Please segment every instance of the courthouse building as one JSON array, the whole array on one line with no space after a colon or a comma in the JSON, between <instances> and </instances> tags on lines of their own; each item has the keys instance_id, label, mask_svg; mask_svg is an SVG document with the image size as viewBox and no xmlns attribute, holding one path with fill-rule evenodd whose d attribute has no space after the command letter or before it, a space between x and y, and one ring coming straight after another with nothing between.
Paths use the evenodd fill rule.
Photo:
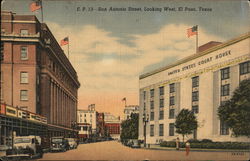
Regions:
<instances>
[{"instance_id":1,"label":"courthouse building","mask_svg":"<svg viewBox=\"0 0 250 161\"><path fill-rule=\"evenodd\" d=\"M200 47L198 53L185 58L165 67L140 75L139 82L140 89L139 128L139 139L143 140L146 135L146 142L152 144L158 143L164 140L172 140L182 136L176 134L174 125L176 116L177 116L181 109L188 109L193 111L197 117L198 123L199 125L197 130L195 130L193 134L188 136L188 138L205 139L211 139L215 141L249 141L249 139L242 137L238 137L238 138L231 136L231 132L223 121L220 121L217 114L218 107L226 101L230 99L233 94L233 92L239 85L240 81L250 78L250 50L249 46L250 42L250 33L248 33L223 43L215 42L211 42ZM146 124L146 129L144 130L145 122ZM148 119L149 122L143 121Z\"/></svg>"},{"instance_id":2,"label":"courthouse building","mask_svg":"<svg viewBox=\"0 0 250 161\"><path fill-rule=\"evenodd\" d=\"M73 122L76 122L77 114L77 92L80 85L76 72L48 27L45 23L40 23L34 15L18 15L14 13L6 11L2 11L1 14L1 44L3 48L4 58L1 64L1 102L6 104L24 109L47 117L49 124L53 124L62 127L71 127Z\"/></svg>"}]
</instances>

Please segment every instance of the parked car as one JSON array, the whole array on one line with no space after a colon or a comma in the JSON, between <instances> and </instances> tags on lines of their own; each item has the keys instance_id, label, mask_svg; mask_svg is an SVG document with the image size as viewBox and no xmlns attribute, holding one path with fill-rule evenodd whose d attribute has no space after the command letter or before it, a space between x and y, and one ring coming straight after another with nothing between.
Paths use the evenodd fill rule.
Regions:
<instances>
[{"instance_id":1,"label":"parked car","mask_svg":"<svg viewBox=\"0 0 250 161\"><path fill-rule=\"evenodd\" d=\"M15 157L24 158L29 158L42 157L43 155L43 151L41 145L41 140L40 136L36 136L30 135L32 136L20 136L14 137L13 144L13 148L6 151L7 155L7 157L12 158L17 158Z\"/></svg>"},{"instance_id":2,"label":"parked car","mask_svg":"<svg viewBox=\"0 0 250 161\"><path fill-rule=\"evenodd\" d=\"M51 148L50 148L52 152L55 151L64 151L64 152L68 150L69 150L70 146L68 140L63 137L52 137L51 140Z\"/></svg>"},{"instance_id":3,"label":"parked car","mask_svg":"<svg viewBox=\"0 0 250 161\"><path fill-rule=\"evenodd\" d=\"M77 144L76 139L72 138L65 138L67 139L69 143L70 149L76 149L77 148Z\"/></svg>"},{"instance_id":4,"label":"parked car","mask_svg":"<svg viewBox=\"0 0 250 161\"><path fill-rule=\"evenodd\" d=\"M129 139L125 141L124 142L123 144L132 148L140 148L140 144L139 140L135 139Z\"/></svg>"},{"instance_id":5,"label":"parked car","mask_svg":"<svg viewBox=\"0 0 250 161\"><path fill-rule=\"evenodd\" d=\"M135 139L131 139L131 143L132 142L130 147L135 148L140 148L140 144L139 140Z\"/></svg>"}]
</instances>

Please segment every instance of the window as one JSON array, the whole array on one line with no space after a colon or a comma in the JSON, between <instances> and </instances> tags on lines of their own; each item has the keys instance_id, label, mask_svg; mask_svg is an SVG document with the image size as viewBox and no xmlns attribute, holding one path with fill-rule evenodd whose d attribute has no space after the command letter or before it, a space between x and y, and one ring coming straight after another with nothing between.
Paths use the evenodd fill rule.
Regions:
<instances>
[{"instance_id":1,"label":"window","mask_svg":"<svg viewBox=\"0 0 250 161\"><path fill-rule=\"evenodd\" d=\"M3 100L3 94L4 96L3 90L4 92L3 88L0 88L1 95L0 99Z\"/></svg>"},{"instance_id":2,"label":"window","mask_svg":"<svg viewBox=\"0 0 250 161\"><path fill-rule=\"evenodd\" d=\"M173 83L169 85L170 89L170 93L176 92L175 91L175 83Z\"/></svg>"},{"instance_id":3,"label":"window","mask_svg":"<svg viewBox=\"0 0 250 161\"><path fill-rule=\"evenodd\" d=\"M169 119L171 119L175 118L175 109L170 109L169 112Z\"/></svg>"},{"instance_id":4,"label":"window","mask_svg":"<svg viewBox=\"0 0 250 161\"><path fill-rule=\"evenodd\" d=\"M164 107L164 99L160 99L160 102L159 107L162 108Z\"/></svg>"},{"instance_id":5,"label":"window","mask_svg":"<svg viewBox=\"0 0 250 161\"><path fill-rule=\"evenodd\" d=\"M245 74L250 73L250 61L242 63L240 65L240 75L241 75Z\"/></svg>"},{"instance_id":6,"label":"window","mask_svg":"<svg viewBox=\"0 0 250 161\"><path fill-rule=\"evenodd\" d=\"M194 101L198 101L199 97L199 95L198 91L194 91L196 92L192 92L192 99L193 103Z\"/></svg>"},{"instance_id":7,"label":"window","mask_svg":"<svg viewBox=\"0 0 250 161\"><path fill-rule=\"evenodd\" d=\"M20 83L24 84L28 83L28 73L26 72L21 72L20 75Z\"/></svg>"},{"instance_id":8,"label":"window","mask_svg":"<svg viewBox=\"0 0 250 161\"><path fill-rule=\"evenodd\" d=\"M146 100L146 91L143 91L143 99Z\"/></svg>"},{"instance_id":9,"label":"window","mask_svg":"<svg viewBox=\"0 0 250 161\"><path fill-rule=\"evenodd\" d=\"M169 126L169 136L174 136L174 123L170 123Z\"/></svg>"},{"instance_id":10,"label":"window","mask_svg":"<svg viewBox=\"0 0 250 161\"><path fill-rule=\"evenodd\" d=\"M159 124L159 136L164 136L164 124Z\"/></svg>"},{"instance_id":11,"label":"window","mask_svg":"<svg viewBox=\"0 0 250 161\"><path fill-rule=\"evenodd\" d=\"M222 85L221 88L221 96L229 96L230 87L229 84L225 84L227 85Z\"/></svg>"},{"instance_id":12,"label":"window","mask_svg":"<svg viewBox=\"0 0 250 161\"><path fill-rule=\"evenodd\" d=\"M229 135L229 130L228 126L225 122L221 120L220 123L220 134L223 135Z\"/></svg>"},{"instance_id":13,"label":"window","mask_svg":"<svg viewBox=\"0 0 250 161\"><path fill-rule=\"evenodd\" d=\"M159 88L159 93L160 97L162 95L164 95L164 86L160 87Z\"/></svg>"},{"instance_id":14,"label":"window","mask_svg":"<svg viewBox=\"0 0 250 161\"><path fill-rule=\"evenodd\" d=\"M230 76L230 69L228 66L227 68L221 69L221 80L228 79Z\"/></svg>"},{"instance_id":15,"label":"window","mask_svg":"<svg viewBox=\"0 0 250 161\"><path fill-rule=\"evenodd\" d=\"M193 77L192 80L192 87L195 88L193 87L198 87L199 85L199 76L195 76L197 77Z\"/></svg>"},{"instance_id":16,"label":"window","mask_svg":"<svg viewBox=\"0 0 250 161\"><path fill-rule=\"evenodd\" d=\"M26 29L22 29L21 28L20 33L22 36L27 35L28 35L28 30Z\"/></svg>"},{"instance_id":17,"label":"window","mask_svg":"<svg viewBox=\"0 0 250 161\"><path fill-rule=\"evenodd\" d=\"M4 44L5 43L1 42L0 51L0 61L3 61L4 59Z\"/></svg>"},{"instance_id":18,"label":"window","mask_svg":"<svg viewBox=\"0 0 250 161\"><path fill-rule=\"evenodd\" d=\"M4 34L5 33L5 29L3 28L1 28L1 34Z\"/></svg>"},{"instance_id":19,"label":"window","mask_svg":"<svg viewBox=\"0 0 250 161\"><path fill-rule=\"evenodd\" d=\"M28 48L23 46L22 48L21 46L21 60L27 60L28 58Z\"/></svg>"},{"instance_id":20,"label":"window","mask_svg":"<svg viewBox=\"0 0 250 161\"><path fill-rule=\"evenodd\" d=\"M154 89L151 89L150 92L150 97L153 98L154 96Z\"/></svg>"},{"instance_id":21,"label":"window","mask_svg":"<svg viewBox=\"0 0 250 161\"><path fill-rule=\"evenodd\" d=\"M154 109L154 101L150 101L150 109Z\"/></svg>"},{"instance_id":22,"label":"window","mask_svg":"<svg viewBox=\"0 0 250 161\"><path fill-rule=\"evenodd\" d=\"M144 101L144 112L146 109L146 103Z\"/></svg>"},{"instance_id":23,"label":"window","mask_svg":"<svg viewBox=\"0 0 250 161\"><path fill-rule=\"evenodd\" d=\"M162 110L160 111L159 112L159 120L163 120L164 118L164 111Z\"/></svg>"},{"instance_id":24,"label":"window","mask_svg":"<svg viewBox=\"0 0 250 161\"><path fill-rule=\"evenodd\" d=\"M192 106L192 112L195 113L199 113L199 110L198 105L194 105L196 106Z\"/></svg>"},{"instance_id":25,"label":"window","mask_svg":"<svg viewBox=\"0 0 250 161\"><path fill-rule=\"evenodd\" d=\"M154 125L150 125L150 136L154 136Z\"/></svg>"},{"instance_id":26,"label":"window","mask_svg":"<svg viewBox=\"0 0 250 161\"><path fill-rule=\"evenodd\" d=\"M151 112L150 115L150 121L153 121L154 119L154 112Z\"/></svg>"},{"instance_id":27,"label":"window","mask_svg":"<svg viewBox=\"0 0 250 161\"><path fill-rule=\"evenodd\" d=\"M21 90L20 93L20 100L23 101L27 101L28 99L28 90Z\"/></svg>"},{"instance_id":28,"label":"window","mask_svg":"<svg viewBox=\"0 0 250 161\"><path fill-rule=\"evenodd\" d=\"M169 104L170 102L170 106L174 105L175 104L175 100L174 96L171 96L170 99Z\"/></svg>"}]
</instances>

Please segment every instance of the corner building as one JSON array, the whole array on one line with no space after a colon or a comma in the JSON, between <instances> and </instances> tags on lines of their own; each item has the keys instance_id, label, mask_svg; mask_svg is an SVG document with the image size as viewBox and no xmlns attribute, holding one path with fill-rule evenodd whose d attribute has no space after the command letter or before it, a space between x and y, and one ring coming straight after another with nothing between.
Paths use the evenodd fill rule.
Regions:
<instances>
[{"instance_id":1,"label":"corner building","mask_svg":"<svg viewBox=\"0 0 250 161\"><path fill-rule=\"evenodd\" d=\"M34 15L17 15L14 13L7 11L3 11L1 14L1 43L4 55L4 59L1 64L1 102L13 106L18 106L18 107L47 117L49 124L57 125L61 127L71 127L73 122L77 122L77 92L80 84L75 70L54 37L48 26L44 23L40 23Z\"/></svg>"},{"instance_id":2,"label":"corner building","mask_svg":"<svg viewBox=\"0 0 250 161\"><path fill-rule=\"evenodd\" d=\"M218 119L217 108L226 101L230 99L234 91L239 85L240 81L250 78L250 49L249 47L250 41L249 37L250 33L248 33L223 43L213 42L203 45L198 53L185 58L165 67L141 75L139 79L140 92L139 125L139 139L143 140L146 134L146 144L157 144L164 140L169 141L181 136L176 133L174 125L176 116L177 116L181 109L188 109L193 111L197 117L199 127L187 138L204 139L210 139L214 141L250 141L245 137L238 137L238 138L231 136L231 132L226 124ZM148 118L148 122L146 122L146 130L144 131L145 121L144 123L143 118Z\"/></svg>"}]
</instances>

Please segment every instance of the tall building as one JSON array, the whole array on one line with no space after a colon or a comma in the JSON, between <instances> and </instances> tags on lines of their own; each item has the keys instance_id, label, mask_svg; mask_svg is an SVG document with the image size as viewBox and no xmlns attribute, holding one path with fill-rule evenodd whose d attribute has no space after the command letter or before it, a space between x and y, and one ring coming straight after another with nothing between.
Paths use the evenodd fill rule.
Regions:
<instances>
[{"instance_id":1,"label":"tall building","mask_svg":"<svg viewBox=\"0 0 250 161\"><path fill-rule=\"evenodd\" d=\"M139 113L139 106L137 105L127 105L129 106L125 106L124 113L124 118L122 119L126 120L129 119L132 113Z\"/></svg>"},{"instance_id":2,"label":"tall building","mask_svg":"<svg viewBox=\"0 0 250 161\"><path fill-rule=\"evenodd\" d=\"M202 46L199 53L192 55L165 67L140 75L139 82L140 89L139 128L139 138L142 139L146 138L146 142L153 144L158 143L162 140L171 140L176 139L178 135L175 131L175 119L181 109L188 109L193 111L197 117L199 126L189 138L204 139L211 139L215 141L249 141L249 138L241 137L235 137L231 136L231 132L226 124L218 119L217 111L218 107L226 101L230 99L234 91L239 85L240 81L250 78L250 54L249 41L250 33L248 33L223 43L211 42ZM146 134L144 130L145 122L146 124Z\"/></svg>"},{"instance_id":3,"label":"tall building","mask_svg":"<svg viewBox=\"0 0 250 161\"><path fill-rule=\"evenodd\" d=\"M4 58L1 65L1 102L13 106L17 106L21 108L47 117L49 124L52 124L67 127L71 127L73 122L76 122L77 114L77 92L80 84L75 70L66 56L47 25L44 23L40 23L34 15L17 15L11 12L3 11L1 14L1 43L3 47Z\"/></svg>"}]
</instances>

